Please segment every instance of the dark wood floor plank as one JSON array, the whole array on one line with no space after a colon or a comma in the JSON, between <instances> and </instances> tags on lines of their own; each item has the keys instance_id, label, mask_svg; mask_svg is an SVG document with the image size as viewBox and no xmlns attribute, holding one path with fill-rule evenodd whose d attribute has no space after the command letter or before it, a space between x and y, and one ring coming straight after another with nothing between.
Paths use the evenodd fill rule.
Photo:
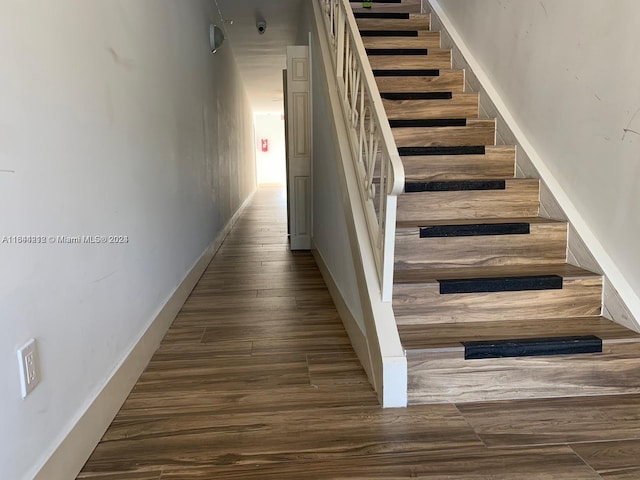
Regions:
<instances>
[{"instance_id":1,"label":"dark wood floor plank","mask_svg":"<svg viewBox=\"0 0 640 480\"><path fill-rule=\"evenodd\" d=\"M184 416L199 415L205 413L228 414L240 413L281 412L285 415L293 411L303 410L328 409L356 406L369 407L378 405L377 398L369 385L364 383L353 385L337 385L281 386L262 387L258 393L256 388L244 390L204 389L192 385L187 396L184 391L168 392L160 388L154 391L134 392L129 396L115 420L124 419L145 419L149 417Z\"/></svg>"},{"instance_id":2,"label":"dark wood floor plank","mask_svg":"<svg viewBox=\"0 0 640 480\"><path fill-rule=\"evenodd\" d=\"M199 325L191 327L171 327L163 339L161 344L161 348L170 345L174 347L191 344L200 344L203 336L206 329Z\"/></svg>"},{"instance_id":3,"label":"dark wood floor plank","mask_svg":"<svg viewBox=\"0 0 640 480\"><path fill-rule=\"evenodd\" d=\"M301 328L305 325L341 325L340 317L335 310L319 310L297 309L290 311L270 311L260 318L250 315L235 315L231 313L212 313L204 312L179 314L174 323L174 327L188 328L202 327L206 329L214 327L254 326L266 328L289 325L293 328Z\"/></svg>"},{"instance_id":4,"label":"dark wood floor plank","mask_svg":"<svg viewBox=\"0 0 640 480\"><path fill-rule=\"evenodd\" d=\"M253 341L253 355L277 355L293 353L322 353L326 352L345 353L353 352L350 341L344 330L338 332L332 331L324 333L319 332L315 335L311 336L304 335L292 336L290 334L284 335L279 338L267 338L257 339Z\"/></svg>"},{"instance_id":5,"label":"dark wood floor plank","mask_svg":"<svg viewBox=\"0 0 640 480\"><path fill-rule=\"evenodd\" d=\"M184 314L204 312L205 313L227 313L231 310L234 313L242 314L255 313L262 313L273 310L294 309L297 307L295 297L256 298L245 298L243 302L237 301L234 297L230 302L218 301L212 302L210 297L200 296L189 299L182 308L180 313Z\"/></svg>"},{"instance_id":6,"label":"dark wood floor plank","mask_svg":"<svg viewBox=\"0 0 640 480\"><path fill-rule=\"evenodd\" d=\"M306 386L310 384L305 353L294 355L259 358L255 356L241 356L230 359L225 357L218 357L176 358L159 362L151 362L136 384L134 392L162 389L165 393L183 391L188 392L190 387L195 386L202 390L215 390L222 387L226 390L241 391L251 389L258 390L262 387L292 385Z\"/></svg>"},{"instance_id":7,"label":"dark wood floor plank","mask_svg":"<svg viewBox=\"0 0 640 480\"><path fill-rule=\"evenodd\" d=\"M132 471L120 473L93 474L86 472L80 475L77 479L96 480L160 480L162 472L157 470L147 472L145 471Z\"/></svg>"},{"instance_id":8,"label":"dark wood floor plank","mask_svg":"<svg viewBox=\"0 0 640 480\"><path fill-rule=\"evenodd\" d=\"M458 408L483 441L490 447L502 447L532 445L544 445L589 442L624 439L640 439L640 395L618 395L614 396L603 396L530 400L523 400L470 404L459 404Z\"/></svg>"},{"instance_id":9,"label":"dark wood floor plank","mask_svg":"<svg viewBox=\"0 0 640 480\"><path fill-rule=\"evenodd\" d=\"M637 468L625 469L621 471L619 470L610 472L606 472L600 473L601 478L608 480L638 480L640 477L640 467Z\"/></svg>"},{"instance_id":10,"label":"dark wood floor plank","mask_svg":"<svg viewBox=\"0 0 640 480\"><path fill-rule=\"evenodd\" d=\"M188 361L195 362L205 361L212 358L226 357L247 356L251 355L253 346L253 342L249 340L227 341L223 341L207 344L203 344L200 339L196 342L188 343L186 342L178 344L172 343L163 343L154 355L153 360L154 364L167 361L174 362L177 358Z\"/></svg>"},{"instance_id":11,"label":"dark wood floor plank","mask_svg":"<svg viewBox=\"0 0 640 480\"><path fill-rule=\"evenodd\" d=\"M258 464L303 460L323 461L348 455L365 456L393 453L398 454L426 451L448 450L482 445L454 406L447 405L421 407L411 411L404 409L357 408L295 412L234 415L201 415L176 419L170 418L112 427L94 453L91 464L94 471L111 468L114 464L123 469L132 469L147 466L157 465L181 467L185 458L197 465Z\"/></svg>"},{"instance_id":12,"label":"dark wood floor plank","mask_svg":"<svg viewBox=\"0 0 640 480\"><path fill-rule=\"evenodd\" d=\"M198 284L191 293L190 298L197 297L207 297L213 300L224 299L230 303L234 301L237 303L242 301L242 299L249 299L257 297L258 290L245 290L234 292L222 292L212 289L208 289L202 285Z\"/></svg>"},{"instance_id":13,"label":"dark wood floor plank","mask_svg":"<svg viewBox=\"0 0 640 480\"><path fill-rule=\"evenodd\" d=\"M636 480L640 478L640 440L628 440L624 441L618 441L575 445L571 447L585 461L600 473L601 477L608 480Z\"/></svg>"},{"instance_id":14,"label":"dark wood floor plank","mask_svg":"<svg viewBox=\"0 0 640 480\"><path fill-rule=\"evenodd\" d=\"M295 290L288 288L273 288L259 289L257 293L258 298L286 297L295 297L295 298L303 296L316 294L318 291L318 289L312 286L298 285Z\"/></svg>"},{"instance_id":15,"label":"dark wood floor plank","mask_svg":"<svg viewBox=\"0 0 640 480\"><path fill-rule=\"evenodd\" d=\"M192 469L168 467L163 474L162 480L202 480L215 478L236 479L285 480L398 480L403 479L446 480L596 480L601 478L568 449L568 447L548 449L506 450L489 451L479 448L463 448L453 451L420 453L405 455L385 455L360 457L344 459L334 458L321 461L304 461L271 463L255 465L221 465Z\"/></svg>"},{"instance_id":16,"label":"dark wood floor plank","mask_svg":"<svg viewBox=\"0 0 640 480\"><path fill-rule=\"evenodd\" d=\"M347 353L316 353L307 355L307 360L311 385L344 385L368 383L368 379L358 358L352 351Z\"/></svg>"},{"instance_id":17,"label":"dark wood floor plank","mask_svg":"<svg viewBox=\"0 0 640 480\"><path fill-rule=\"evenodd\" d=\"M332 322L313 323L293 326L277 324L273 322L265 324L234 325L208 326L205 330L201 341L206 344L224 341L245 339L249 340L280 339L286 338L295 339L310 339L319 338L342 337L345 333L342 323L330 321Z\"/></svg>"}]
</instances>

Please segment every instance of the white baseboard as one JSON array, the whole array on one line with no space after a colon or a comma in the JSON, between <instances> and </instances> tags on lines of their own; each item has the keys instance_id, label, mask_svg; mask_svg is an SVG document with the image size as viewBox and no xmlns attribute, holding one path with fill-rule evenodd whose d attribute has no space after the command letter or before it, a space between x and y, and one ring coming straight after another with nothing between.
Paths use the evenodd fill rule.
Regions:
<instances>
[{"instance_id":1,"label":"white baseboard","mask_svg":"<svg viewBox=\"0 0 640 480\"><path fill-rule=\"evenodd\" d=\"M349 337L353 348L368 377L370 383L375 387L375 381L374 370L366 336L359 326L357 321L348 306L340 289L334 279L329 268L322 255L313 244L311 251L338 312L347 333Z\"/></svg>"},{"instance_id":2,"label":"white baseboard","mask_svg":"<svg viewBox=\"0 0 640 480\"><path fill-rule=\"evenodd\" d=\"M215 239L202 254L129 352L98 394L90 403L88 407L78 418L54 450L44 458L43 464L31 478L35 480L74 480L79 473L120 409L142 373L191 292L253 196L251 194Z\"/></svg>"}]
</instances>

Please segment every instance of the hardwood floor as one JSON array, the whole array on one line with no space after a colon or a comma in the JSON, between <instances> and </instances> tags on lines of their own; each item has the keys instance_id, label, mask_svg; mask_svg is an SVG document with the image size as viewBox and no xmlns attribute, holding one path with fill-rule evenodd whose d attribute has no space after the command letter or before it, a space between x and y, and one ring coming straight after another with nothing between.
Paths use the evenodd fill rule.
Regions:
<instances>
[{"instance_id":1,"label":"hardwood floor","mask_svg":"<svg viewBox=\"0 0 640 480\"><path fill-rule=\"evenodd\" d=\"M381 409L351 346L310 253L291 253L287 248L285 204L280 189L260 189L192 293L143 375L78 478L96 480L312 479L546 479L563 480L640 478L640 395L464 404L423 405L391 410Z\"/></svg>"}]
</instances>

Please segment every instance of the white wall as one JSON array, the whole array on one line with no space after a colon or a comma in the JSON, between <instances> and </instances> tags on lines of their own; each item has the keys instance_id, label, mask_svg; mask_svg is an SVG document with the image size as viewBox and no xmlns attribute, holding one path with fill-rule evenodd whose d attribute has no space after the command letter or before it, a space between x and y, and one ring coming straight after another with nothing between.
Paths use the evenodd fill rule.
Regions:
<instances>
[{"instance_id":1,"label":"white wall","mask_svg":"<svg viewBox=\"0 0 640 480\"><path fill-rule=\"evenodd\" d=\"M363 313L347 223L347 215L345 210L338 164L340 154L332 128L333 119L330 113L329 99L322 86L324 72L322 71L321 55L315 47L311 54L312 63L313 133L313 240L314 246L323 258L352 315L361 330L365 332Z\"/></svg>"},{"instance_id":2,"label":"white wall","mask_svg":"<svg viewBox=\"0 0 640 480\"><path fill-rule=\"evenodd\" d=\"M0 235L128 235L127 245L0 245L0 452L0 479L30 479L97 394L185 275L256 185L252 115L229 48L222 47L214 57L208 52L208 24L216 18L212 2L201 0L57 0L3 1L0 11ZM32 336L38 338L43 381L25 401L20 398L16 348Z\"/></svg>"},{"instance_id":3,"label":"white wall","mask_svg":"<svg viewBox=\"0 0 640 480\"><path fill-rule=\"evenodd\" d=\"M285 129L284 120L281 113L274 113L270 114L256 114L254 119L255 123L256 139L256 154L257 176L259 184L280 184L284 185L286 182L286 168L285 157L286 153L285 142ZM268 139L268 152L262 152L261 139Z\"/></svg>"},{"instance_id":4,"label":"white wall","mask_svg":"<svg viewBox=\"0 0 640 480\"><path fill-rule=\"evenodd\" d=\"M640 22L640 4L634 0L563 0L559 1L487 0L472 2L465 0L437 0L471 53L487 75L521 130L591 231L637 296L640 292L640 251L637 247L640 234L640 216L635 209L640 202L640 133L640 111L640 90L637 85L640 74L640 40L637 35L637 26Z\"/></svg>"}]
</instances>

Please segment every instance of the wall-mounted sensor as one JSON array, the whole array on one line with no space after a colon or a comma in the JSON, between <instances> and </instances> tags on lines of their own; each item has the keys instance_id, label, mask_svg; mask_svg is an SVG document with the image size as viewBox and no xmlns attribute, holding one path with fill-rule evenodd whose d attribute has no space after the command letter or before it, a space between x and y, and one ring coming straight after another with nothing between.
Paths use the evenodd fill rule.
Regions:
<instances>
[{"instance_id":1,"label":"wall-mounted sensor","mask_svg":"<svg viewBox=\"0 0 640 480\"><path fill-rule=\"evenodd\" d=\"M225 39L224 33L221 28L217 26L212 24L210 27L210 47L212 53L216 53L217 49L221 46Z\"/></svg>"},{"instance_id":2,"label":"wall-mounted sensor","mask_svg":"<svg viewBox=\"0 0 640 480\"><path fill-rule=\"evenodd\" d=\"M258 20L260 21L257 21L256 26L257 29L259 34L261 35L265 33L267 28L267 24L266 21L262 20Z\"/></svg>"}]
</instances>

